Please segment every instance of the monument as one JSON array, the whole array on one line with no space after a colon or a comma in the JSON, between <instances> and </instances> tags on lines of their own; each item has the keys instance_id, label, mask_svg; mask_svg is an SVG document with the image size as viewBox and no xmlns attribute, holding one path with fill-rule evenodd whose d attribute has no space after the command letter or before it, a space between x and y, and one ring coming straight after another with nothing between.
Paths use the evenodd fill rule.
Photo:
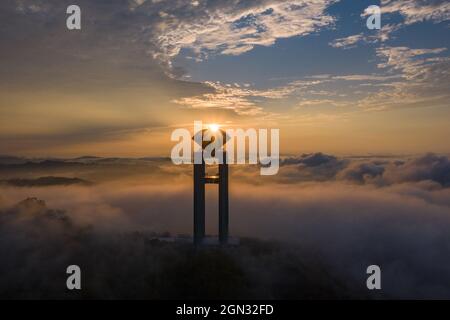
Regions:
<instances>
[{"instance_id":1,"label":"monument","mask_svg":"<svg viewBox=\"0 0 450 320\"><path fill-rule=\"evenodd\" d=\"M223 150L222 162L218 164L218 170L217 174L211 175L206 175L206 165L203 152L208 145L214 142L215 135L211 136L211 141L203 141L203 136L209 129L205 129L195 134L200 134L202 137L193 137L194 141L202 141L201 156L201 163L194 163L193 168L194 191L193 195L194 209L194 244L197 246L203 244L205 240L205 188L207 184L214 184L218 185L218 206L219 210L218 227L219 234L218 238L220 245L227 245L229 241L229 198L228 175L228 166L226 152ZM227 138L226 133L219 129L215 129L216 133L222 134L223 140L223 145L225 145ZM213 158L216 155L212 154Z\"/></svg>"}]
</instances>

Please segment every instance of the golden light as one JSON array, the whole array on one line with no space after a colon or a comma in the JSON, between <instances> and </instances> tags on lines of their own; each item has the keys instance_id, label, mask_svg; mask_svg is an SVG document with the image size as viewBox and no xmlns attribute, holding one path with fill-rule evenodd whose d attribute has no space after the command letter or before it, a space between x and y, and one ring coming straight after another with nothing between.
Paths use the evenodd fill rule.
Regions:
<instances>
[{"instance_id":1,"label":"golden light","mask_svg":"<svg viewBox=\"0 0 450 320\"><path fill-rule=\"evenodd\" d=\"M208 126L211 131L213 132L217 132L219 130L220 126L217 124L211 124Z\"/></svg>"}]
</instances>

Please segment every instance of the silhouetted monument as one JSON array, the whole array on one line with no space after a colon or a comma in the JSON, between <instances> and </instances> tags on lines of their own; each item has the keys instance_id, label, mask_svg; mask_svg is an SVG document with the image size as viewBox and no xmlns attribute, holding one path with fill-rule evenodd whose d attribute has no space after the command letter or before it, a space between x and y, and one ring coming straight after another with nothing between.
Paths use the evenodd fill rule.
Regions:
<instances>
[{"instance_id":1,"label":"silhouetted monument","mask_svg":"<svg viewBox=\"0 0 450 320\"><path fill-rule=\"evenodd\" d=\"M212 141L202 142L201 164L194 164L194 170L193 174L194 184L194 244L199 245L203 243L205 236L205 188L206 184L218 184L219 200L219 217L218 221L219 237L219 243L223 245L228 244L229 230L229 208L228 185L228 165L226 159L226 152L223 150L223 159L222 163L218 165L218 173L215 175L206 175L206 166L203 155L203 151L208 144L212 143L214 139L210 140ZM223 135L224 139L224 145L226 142L226 132L220 131ZM206 130L198 133L203 135ZM212 154L213 158L216 155Z\"/></svg>"}]
</instances>

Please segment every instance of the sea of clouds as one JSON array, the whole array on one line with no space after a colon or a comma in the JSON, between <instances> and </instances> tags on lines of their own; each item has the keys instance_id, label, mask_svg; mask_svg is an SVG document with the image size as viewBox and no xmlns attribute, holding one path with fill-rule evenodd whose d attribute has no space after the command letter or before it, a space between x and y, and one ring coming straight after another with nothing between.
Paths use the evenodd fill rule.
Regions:
<instances>
[{"instance_id":1,"label":"sea of clouds","mask_svg":"<svg viewBox=\"0 0 450 320\"><path fill-rule=\"evenodd\" d=\"M395 298L450 298L450 162L448 157L430 154L414 157L340 157L318 153L284 158L279 175L275 177L260 177L258 168L237 166L232 169L230 192L230 228L233 236L258 238L298 244L315 253L336 272L364 286L367 266L374 264L379 265L382 271L382 285L384 297ZM177 167L163 161L149 176L115 177L112 181L105 178L90 186L52 186L35 188L3 186L0 198L1 218L0 249L3 257L13 256L15 249L30 241L27 237L42 239L34 250L47 250L46 243L56 241L71 230L63 223L42 223L33 213L33 205L16 207L18 202L30 196L45 200L47 208L64 210L63 214L70 219L70 223L99 235L105 235L135 232L169 232L173 234L190 234L192 227L192 185L189 167ZM217 193L213 186L207 193L207 232L215 235L217 222L216 211ZM72 169L72 176L78 173L83 179L87 171ZM115 170L128 164L116 163L107 170ZM71 236L68 248L77 244Z\"/></svg>"}]
</instances>

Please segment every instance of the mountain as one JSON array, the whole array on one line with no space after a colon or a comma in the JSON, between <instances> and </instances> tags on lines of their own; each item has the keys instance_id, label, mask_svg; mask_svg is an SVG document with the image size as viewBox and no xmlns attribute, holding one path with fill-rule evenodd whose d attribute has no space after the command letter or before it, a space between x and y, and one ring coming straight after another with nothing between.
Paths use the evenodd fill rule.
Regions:
<instances>
[{"instance_id":1,"label":"mountain","mask_svg":"<svg viewBox=\"0 0 450 320\"><path fill-rule=\"evenodd\" d=\"M10 186L21 187L35 187L54 186L58 186L75 185L75 184L87 186L92 184L92 182L85 180L77 178L58 177L49 176L45 177L41 177L34 179L17 179L19 178L4 180L0 180L0 184L5 184Z\"/></svg>"}]
</instances>

